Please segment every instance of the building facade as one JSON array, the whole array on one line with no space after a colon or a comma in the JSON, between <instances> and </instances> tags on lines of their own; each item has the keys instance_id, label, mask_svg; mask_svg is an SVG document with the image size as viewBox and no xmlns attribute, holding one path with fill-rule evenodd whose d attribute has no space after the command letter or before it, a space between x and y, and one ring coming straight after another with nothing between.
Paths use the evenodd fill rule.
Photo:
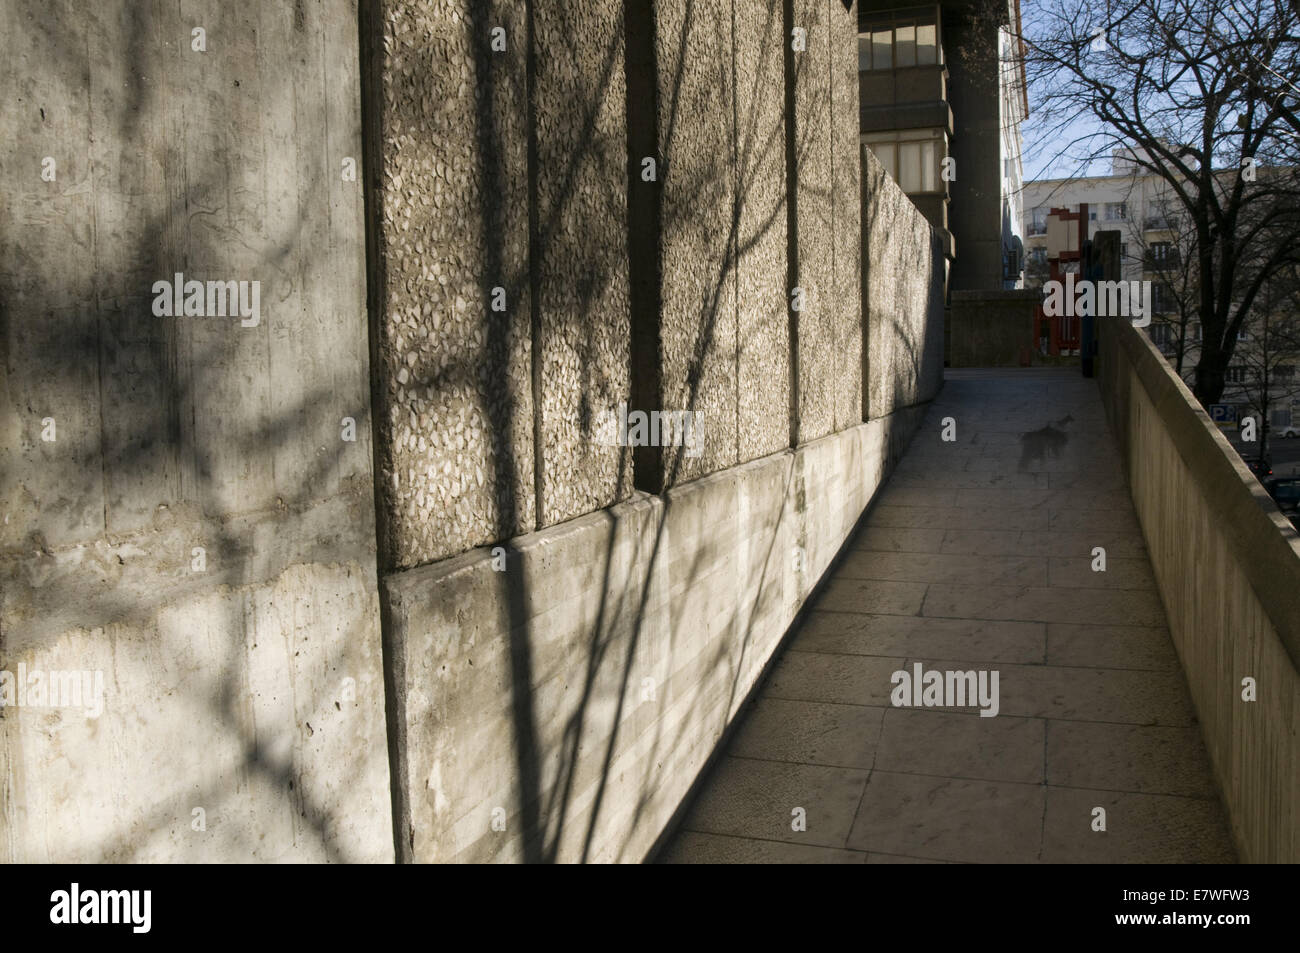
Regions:
<instances>
[{"instance_id":1,"label":"building facade","mask_svg":"<svg viewBox=\"0 0 1300 953\"><path fill-rule=\"evenodd\" d=\"M1013 289L1021 286L1023 266L1022 218L1019 202L1022 180L1020 124L1028 112L1018 2L988 5L965 0L921 6L900 6L890 0L865 0L859 6L859 66L862 140L941 235L949 265L949 290L964 291Z\"/></svg>"},{"instance_id":2,"label":"building facade","mask_svg":"<svg viewBox=\"0 0 1300 953\"><path fill-rule=\"evenodd\" d=\"M1122 280L1150 282L1151 320L1146 333L1188 386L1192 386L1202 338L1198 309L1195 261L1190 261L1186 249L1193 247L1191 229L1166 179L1142 169L1131 150L1117 149L1112 154L1110 174L1075 178L1033 180L1024 184L1022 210L1026 249L1025 287L1039 288L1054 275L1064 247L1060 235L1074 235L1079 215L1085 219L1078 231L1080 240L1093 239L1099 231L1119 231ZM1295 323L1294 303L1265 294L1258 299L1239 335L1221 401L1239 420L1249 415L1266 418L1275 436L1300 423L1300 380L1295 371L1300 362L1289 327ZM1037 334L1040 349L1069 336L1049 327ZM1230 183L1237 171L1222 172L1225 183Z\"/></svg>"}]
</instances>

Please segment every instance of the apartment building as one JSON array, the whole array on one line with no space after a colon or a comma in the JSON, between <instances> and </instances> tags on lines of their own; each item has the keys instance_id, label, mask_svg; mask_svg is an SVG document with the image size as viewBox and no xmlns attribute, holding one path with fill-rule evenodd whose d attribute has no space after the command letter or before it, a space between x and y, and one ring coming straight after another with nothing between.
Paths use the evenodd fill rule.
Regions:
<instances>
[{"instance_id":1,"label":"apartment building","mask_svg":"<svg viewBox=\"0 0 1300 953\"><path fill-rule=\"evenodd\" d=\"M1191 387L1200 350L1201 326L1196 314L1194 263L1186 259L1189 226L1164 179L1139 167L1131 150L1117 149L1112 155L1110 174L1077 178L1036 180L1024 183L1022 210L1026 250L1025 287L1040 288L1049 276L1049 258L1058 255L1055 248L1049 249L1049 236L1062 220L1069 218L1071 232L1081 211L1086 218L1085 236L1090 239L1103 230L1119 231L1122 279L1151 281L1152 319L1146 333ZM1300 355L1264 324L1266 314L1271 321L1289 321L1295 318L1287 303L1261 298L1240 334L1231 364L1226 369L1227 384L1221 401L1239 417L1266 412L1274 431L1300 424ZM1222 174L1227 182L1237 172L1229 169Z\"/></svg>"},{"instance_id":2,"label":"apartment building","mask_svg":"<svg viewBox=\"0 0 1300 953\"><path fill-rule=\"evenodd\" d=\"M1018 0L1007 3L1001 23L984 15L988 6L964 0L949 0L925 6L901 6L889 0L862 0L859 7L860 140L872 151L942 237L949 266L949 290L1006 290L1022 286L1024 260L1020 196L1023 177L1020 124L1028 113Z\"/></svg>"}]
</instances>

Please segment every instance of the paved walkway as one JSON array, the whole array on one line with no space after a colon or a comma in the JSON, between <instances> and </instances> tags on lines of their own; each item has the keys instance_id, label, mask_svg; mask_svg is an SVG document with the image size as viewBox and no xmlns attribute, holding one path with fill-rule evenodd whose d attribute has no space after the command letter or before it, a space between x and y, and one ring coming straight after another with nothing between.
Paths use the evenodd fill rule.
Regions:
<instances>
[{"instance_id":1,"label":"paved walkway","mask_svg":"<svg viewBox=\"0 0 1300 953\"><path fill-rule=\"evenodd\" d=\"M947 383L866 523L768 678L664 855L664 862L1233 862L1235 857L1193 710L1169 635L1115 445L1106 425L1095 383L1070 370L947 371ZM977 708L892 707L891 674L919 663L928 669L999 671L999 715L980 718ZM941 442L942 419L956 420L956 441ZM1092 571L1092 549L1105 548L1106 572ZM1105 832L1092 830L1097 807L1105 809ZM792 830L801 807L807 830Z\"/></svg>"}]
</instances>

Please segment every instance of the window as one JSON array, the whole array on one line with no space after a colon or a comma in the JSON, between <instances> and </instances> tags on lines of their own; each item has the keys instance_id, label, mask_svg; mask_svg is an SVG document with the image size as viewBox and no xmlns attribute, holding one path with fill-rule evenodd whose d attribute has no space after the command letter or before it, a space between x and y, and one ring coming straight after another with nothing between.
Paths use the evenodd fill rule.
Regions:
<instances>
[{"instance_id":1,"label":"window","mask_svg":"<svg viewBox=\"0 0 1300 953\"><path fill-rule=\"evenodd\" d=\"M1121 221L1127 219L1127 206L1123 201L1118 203L1107 203L1105 207L1106 217L1106 221Z\"/></svg>"},{"instance_id":2,"label":"window","mask_svg":"<svg viewBox=\"0 0 1300 953\"><path fill-rule=\"evenodd\" d=\"M1225 381L1229 383L1241 384L1245 382L1246 375L1244 366L1236 365L1227 367L1225 374Z\"/></svg>"},{"instance_id":3,"label":"window","mask_svg":"<svg viewBox=\"0 0 1300 953\"><path fill-rule=\"evenodd\" d=\"M1152 230L1165 229L1170 227L1171 214L1169 205L1166 200L1154 200L1148 207L1145 227Z\"/></svg>"},{"instance_id":4,"label":"window","mask_svg":"<svg viewBox=\"0 0 1300 953\"><path fill-rule=\"evenodd\" d=\"M921 187L921 144L916 142L899 144L899 183L904 192L909 193L920 191Z\"/></svg>"},{"instance_id":5,"label":"window","mask_svg":"<svg viewBox=\"0 0 1300 953\"><path fill-rule=\"evenodd\" d=\"M937 52L936 29L935 24L920 24L916 28L917 65L935 65L937 61Z\"/></svg>"},{"instance_id":6,"label":"window","mask_svg":"<svg viewBox=\"0 0 1300 953\"><path fill-rule=\"evenodd\" d=\"M895 67L908 67L916 65L916 30L915 25L899 26L895 29Z\"/></svg>"},{"instance_id":7,"label":"window","mask_svg":"<svg viewBox=\"0 0 1300 953\"><path fill-rule=\"evenodd\" d=\"M1172 244L1168 242L1156 242L1151 244L1151 251L1152 259L1157 265L1161 265L1172 262L1173 258L1172 251Z\"/></svg>"},{"instance_id":8,"label":"window","mask_svg":"<svg viewBox=\"0 0 1300 953\"><path fill-rule=\"evenodd\" d=\"M1046 234L1047 228L1047 216L1049 210L1047 206L1038 206L1033 209L1031 213L1031 221L1029 231L1029 235L1042 235Z\"/></svg>"},{"instance_id":9,"label":"window","mask_svg":"<svg viewBox=\"0 0 1300 953\"><path fill-rule=\"evenodd\" d=\"M939 175L939 167L944 154L944 141L940 132L932 130L911 130L897 133L875 133L864 135L862 140L904 192L909 194L943 192L945 188Z\"/></svg>"},{"instance_id":10,"label":"window","mask_svg":"<svg viewBox=\"0 0 1300 953\"><path fill-rule=\"evenodd\" d=\"M1148 329L1152 341L1159 346L1163 347L1172 343L1174 338L1172 331L1172 327L1168 324L1153 324Z\"/></svg>"},{"instance_id":11,"label":"window","mask_svg":"<svg viewBox=\"0 0 1300 953\"><path fill-rule=\"evenodd\" d=\"M1124 242L1120 242L1120 257L1122 261L1128 257L1128 245Z\"/></svg>"},{"instance_id":12,"label":"window","mask_svg":"<svg viewBox=\"0 0 1300 953\"><path fill-rule=\"evenodd\" d=\"M1176 301L1169 286L1160 282L1152 282L1152 312L1159 314L1174 313L1177 309Z\"/></svg>"},{"instance_id":13,"label":"window","mask_svg":"<svg viewBox=\"0 0 1300 953\"><path fill-rule=\"evenodd\" d=\"M899 21L887 20L871 25L859 34L859 71L880 70L935 65L943 61L936 24L911 18Z\"/></svg>"},{"instance_id":14,"label":"window","mask_svg":"<svg viewBox=\"0 0 1300 953\"><path fill-rule=\"evenodd\" d=\"M898 178L897 164L895 160L895 144L892 142L870 143L869 148L881 163L887 173L897 182Z\"/></svg>"},{"instance_id":15,"label":"window","mask_svg":"<svg viewBox=\"0 0 1300 953\"><path fill-rule=\"evenodd\" d=\"M1249 341L1251 336L1249 331L1243 328L1237 333L1237 340L1240 342Z\"/></svg>"},{"instance_id":16,"label":"window","mask_svg":"<svg viewBox=\"0 0 1300 953\"><path fill-rule=\"evenodd\" d=\"M1012 244L1004 247L1003 264L1004 268L1003 279L1009 281L1017 281L1025 269L1024 249L1019 236L1012 236Z\"/></svg>"},{"instance_id":17,"label":"window","mask_svg":"<svg viewBox=\"0 0 1300 953\"><path fill-rule=\"evenodd\" d=\"M892 69L892 29L885 28L872 31L872 69Z\"/></svg>"},{"instance_id":18,"label":"window","mask_svg":"<svg viewBox=\"0 0 1300 953\"><path fill-rule=\"evenodd\" d=\"M1276 367L1274 371L1274 376L1280 380L1289 380L1295 377L1296 368L1295 365L1281 364Z\"/></svg>"},{"instance_id":19,"label":"window","mask_svg":"<svg viewBox=\"0 0 1300 953\"><path fill-rule=\"evenodd\" d=\"M1047 249L1042 246L1037 246L1029 249L1029 261L1035 265L1046 266L1048 262Z\"/></svg>"},{"instance_id":20,"label":"window","mask_svg":"<svg viewBox=\"0 0 1300 953\"><path fill-rule=\"evenodd\" d=\"M1097 221L1097 213L1095 209L1091 210L1090 209L1089 218L1090 221Z\"/></svg>"}]
</instances>

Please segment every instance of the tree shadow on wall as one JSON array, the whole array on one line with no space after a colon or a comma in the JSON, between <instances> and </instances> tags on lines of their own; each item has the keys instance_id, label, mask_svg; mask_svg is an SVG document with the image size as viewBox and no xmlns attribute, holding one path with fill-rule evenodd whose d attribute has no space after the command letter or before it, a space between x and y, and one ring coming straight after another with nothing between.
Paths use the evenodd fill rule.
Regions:
<instances>
[{"instance_id":1,"label":"tree shadow on wall","mask_svg":"<svg viewBox=\"0 0 1300 953\"><path fill-rule=\"evenodd\" d=\"M538 673L535 660L537 600L520 569L498 575L507 616L518 820L524 861L592 860L600 825L609 820L608 795L620 746L634 730L654 730L640 761L639 792L624 829L633 831L663 791L681 794L665 783L663 761L715 719L718 733L727 725L753 660L749 654L760 598L772 598L767 583L785 568L776 551L785 511L773 515L751 606L731 608L704 660L709 669L727 668L722 706L701 691L669 712L667 684L652 729L638 728L631 680L650 625L652 581L666 572L666 534L674 511L674 492L667 491L650 518L630 568L616 558L622 527L607 513L607 541L599 563L600 595L580 672ZM786 224L788 190L770 188L770 169L785 181L785 120L778 86L765 110L760 76L772 63L748 64L738 81L754 83L748 110L727 119L738 140L699 144L688 116L695 64L681 54L657 82L657 153L663 158L663 189L673 186L673 207L658 206L654 243L705 232L721 254L700 263L696 311L683 316L691 337L684 372L686 410L696 411L718 354L734 367L739 355L735 332L720 340L720 329L739 319L735 300L736 264ZM628 190L641 187L639 153L607 137L603 111L624 104L579 96L565 103L577 134L561 168L547 168L553 185L540 203L537 182L532 183L531 259L536 270L541 262L599 262L599 267L573 276L569 312L588 343L611 317L604 308L629 261L593 244L599 229L573 228L575 208L624 226L632 196L611 185L596 202L579 191L614 163L629 165ZM500 525L508 525L520 496L550 487L544 471L532 487L520 485L509 434L520 407L530 404L538 414L536 370L532 395L520 394L507 375L500 375L482 413L495 433L494 478L510 491L498 497ZM475 47L478 94L475 141L485 187L504 190L503 129L489 48ZM585 61L598 63L592 88L609 92L623 63L624 35L604 37L595 58L581 18L565 24L563 11L547 10L547 36L583 45ZM710 16L708 3L682 0L679 31L661 33L659 49L732 48L732 22ZM538 699L549 678L580 680L576 701L566 709L554 746L542 740L558 726L544 724ZM713 567L736 563L731 541L714 536L680 572L698 581ZM773 57L780 75L783 27L781 3L768 3L762 28L762 57ZM628 448L621 446L603 471L617 489L604 507L630 493ZM600 379L601 349L589 344L578 349L582 382ZM801 168L821 130L803 123L791 154ZM663 486L681 483L688 460L679 452L663 460ZM531 324L535 364L554 331L535 312ZM510 292L531 288L534 309L540 309L537 272L511 275ZM676 660L683 607L674 607L669 619L668 656ZM490 325L488 354L505 353L505 324ZM483 205L481 226L488 235L502 224L492 209ZM460 856L486 859L495 849L481 839ZM579 400L589 410L608 396L585 386ZM484 36L490 26L488 11L475 11L472 28ZM537 505L545 526L556 521L544 498ZM633 284L633 294L659 294L658 275L653 290ZM488 261L485 274L501 274L503 263ZM790 469L782 497L789 495L797 475ZM564 51L548 48L543 55L563 62ZM415 810L412 792L406 791L403 811ZM594 444L595 429L585 429L580 441ZM519 567L522 556L511 547L509 565ZM461 365L448 372L468 376L474 369ZM680 718L676 731L668 729L668 714ZM732 197L714 214L718 195ZM404 785L409 775L405 762L398 769ZM658 321L659 299L650 313Z\"/></svg>"},{"instance_id":2,"label":"tree shadow on wall","mask_svg":"<svg viewBox=\"0 0 1300 953\"><path fill-rule=\"evenodd\" d=\"M333 626L332 605L297 604L309 622L281 620L289 646L263 646L289 674L292 684L259 686L251 662L275 581L293 564L337 564L366 553L372 534L363 325L350 338L327 328L356 318L356 303L333 302L314 285L350 268L359 277L360 239L325 232L331 192L341 185L332 143L297 143L281 122L305 118L320 97L325 43L304 43L309 36L351 43L354 33L330 37L334 25L278 10L212 10L205 25L215 47L207 59L188 50L190 26L146 4L110 5L65 24L36 0L21 0L48 84L28 107L39 138L86 121L94 131L86 150L61 161L58 183L40 184L53 213L22 226L6 221L3 247L22 249L0 285L7 397L23 429L22 461L4 482L22 525L22 539L1 553L7 618L23 620L0 634L2 664L66 650L66 632L98 633L125 671L109 673L106 719L120 719L113 742L67 754L84 782L70 796L84 817L95 817L106 789L115 794L112 827L82 823L78 841L55 846L57 859L119 861L205 857L361 859L375 853L346 840L348 823L325 800L325 792L374 784L374 751L334 760L322 777L318 747L343 726L302 723L315 711L342 712L337 687L349 673L342 649L378 637L370 605L362 605L332 651L315 626ZM152 284L179 272L188 278L262 281L261 322L256 328L222 317L155 317ZM184 732L177 719L192 720L210 748L175 752L184 769L137 745L154 745L160 732ZM349 526L317 524L322 535L294 545L268 543L269 536L288 536L323 501L334 501ZM268 46L309 50L297 65L269 69L243 37ZM44 412L60 421L59 440L47 447L35 437ZM302 195L290 197L265 172L290 168ZM89 104L89 115L37 109L51 102ZM191 831L191 806L206 808L208 833ZM373 568L363 558L357 590L373 592ZM262 105L261 136L237 137ZM205 547L206 570L190 572L193 545ZM344 416L356 419L357 442L340 440ZM91 55L120 41L129 56ZM69 262L65 234L84 240ZM29 771L33 764L10 758L11 771ZM22 619L23 607L45 607L39 616ZM115 700L113 687L137 694Z\"/></svg>"}]
</instances>

